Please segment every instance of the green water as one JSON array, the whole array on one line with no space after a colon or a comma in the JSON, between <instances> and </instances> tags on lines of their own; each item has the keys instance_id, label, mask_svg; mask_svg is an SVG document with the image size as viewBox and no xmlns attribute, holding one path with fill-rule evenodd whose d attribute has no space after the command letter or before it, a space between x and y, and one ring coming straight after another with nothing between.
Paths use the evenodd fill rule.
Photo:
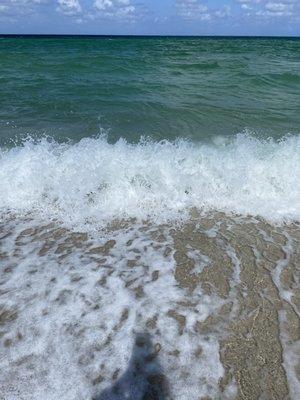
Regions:
<instances>
[{"instance_id":1,"label":"green water","mask_svg":"<svg viewBox=\"0 0 300 400\"><path fill-rule=\"evenodd\" d=\"M0 38L0 144L8 139L28 135L51 135L58 139L69 138L77 140L83 137L96 135L104 129L112 142L121 136L135 142L142 134L157 139L183 137L199 140L217 135L232 135L247 129L262 135L279 137L288 133L299 133L300 121L300 40L286 39L138 38Z\"/></svg>"}]
</instances>

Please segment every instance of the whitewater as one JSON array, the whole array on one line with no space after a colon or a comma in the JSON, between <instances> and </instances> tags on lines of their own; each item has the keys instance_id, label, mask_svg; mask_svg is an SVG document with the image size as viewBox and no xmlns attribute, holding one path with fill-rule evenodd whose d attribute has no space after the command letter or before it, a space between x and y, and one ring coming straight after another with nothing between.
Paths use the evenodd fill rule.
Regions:
<instances>
[{"instance_id":1,"label":"whitewater","mask_svg":"<svg viewBox=\"0 0 300 400\"><path fill-rule=\"evenodd\" d=\"M268 220L280 222L300 221L300 136L288 136L280 140L268 139L261 139L249 134L239 134L233 138L215 137L211 143L195 143L185 140L155 142L143 139L137 144L131 144L120 138L115 144L110 144L105 136L94 138L86 138L77 143L58 143L52 139L46 138L36 141L28 139L18 146L10 149L1 148L0 159L0 208L3 213L7 210L21 214L34 213L50 220L57 219L67 225L82 229L93 229L102 228L114 220L133 218L140 220L152 219L160 223L173 220L179 220L187 217L189 209L196 208L204 212L214 210L229 212L244 215L260 216Z\"/></svg>"}]
</instances>

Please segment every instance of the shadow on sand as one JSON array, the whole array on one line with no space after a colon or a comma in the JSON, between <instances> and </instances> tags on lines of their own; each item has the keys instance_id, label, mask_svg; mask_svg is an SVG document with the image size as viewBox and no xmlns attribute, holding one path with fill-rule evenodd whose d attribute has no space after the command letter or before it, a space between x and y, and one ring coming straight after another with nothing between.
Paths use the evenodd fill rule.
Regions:
<instances>
[{"instance_id":1,"label":"shadow on sand","mask_svg":"<svg viewBox=\"0 0 300 400\"><path fill-rule=\"evenodd\" d=\"M169 393L168 382L163 374L162 369L158 361L157 356L161 348L159 344L153 345L149 333L142 333L136 335L131 358L127 369L121 377L114 383L112 387L106 389L101 393L93 398L93 400L171 400Z\"/></svg>"}]
</instances>

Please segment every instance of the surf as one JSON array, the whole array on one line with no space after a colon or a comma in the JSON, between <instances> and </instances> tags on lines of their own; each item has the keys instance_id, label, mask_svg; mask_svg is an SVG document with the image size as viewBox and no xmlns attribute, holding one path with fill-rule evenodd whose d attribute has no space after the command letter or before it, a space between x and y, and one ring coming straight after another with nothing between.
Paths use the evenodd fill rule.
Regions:
<instances>
[{"instance_id":1,"label":"surf","mask_svg":"<svg viewBox=\"0 0 300 400\"><path fill-rule=\"evenodd\" d=\"M29 138L20 145L10 149L2 148L0 154L0 196L1 212L32 213L44 218L57 219L70 226L81 227L103 227L116 219L135 218L139 220L151 219L160 222L183 219L187 217L189 209L196 208L204 212L212 210L222 211L245 215L259 216L274 222L300 221L300 136L288 136L278 141L272 139L264 140L245 133L230 139L223 137L214 138L213 142L193 142L181 139L174 141L163 140L159 142L143 139L135 145L121 138L114 144L109 143L106 136L95 138L86 138L76 143L59 143L52 139L43 138L36 141Z\"/></svg>"}]
</instances>

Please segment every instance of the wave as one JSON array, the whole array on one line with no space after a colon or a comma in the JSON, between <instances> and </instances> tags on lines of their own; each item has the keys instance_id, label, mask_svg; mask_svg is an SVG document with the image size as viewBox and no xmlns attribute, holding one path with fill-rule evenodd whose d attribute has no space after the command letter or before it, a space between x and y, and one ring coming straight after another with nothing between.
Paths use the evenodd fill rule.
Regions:
<instances>
[{"instance_id":1,"label":"wave","mask_svg":"<svg viewBox=\"0 0 300 400\"><path fill-rule=\"evenodd\" d=\"M217 210L245 215L259 216L272 221L300 221L300 136L288 136L279 141L259 139L247 134L240 134L231 139L219 137L212 143L195 143L185 140L153 142L143 139L137 144L131 144L122 139L111 145L104 136L97 138L86 138L77 143L60 143L44 138L36 142L30 138L22 144L11 149L1 148L0 153L0 210L21 213L33 212L42 217L60 220L69 225L79 226L103 227L113 220L126 218L151 219L158 221L174 220L187 217L189 209L195 207L203 211Z\"/></svg>"}]
</instances>

